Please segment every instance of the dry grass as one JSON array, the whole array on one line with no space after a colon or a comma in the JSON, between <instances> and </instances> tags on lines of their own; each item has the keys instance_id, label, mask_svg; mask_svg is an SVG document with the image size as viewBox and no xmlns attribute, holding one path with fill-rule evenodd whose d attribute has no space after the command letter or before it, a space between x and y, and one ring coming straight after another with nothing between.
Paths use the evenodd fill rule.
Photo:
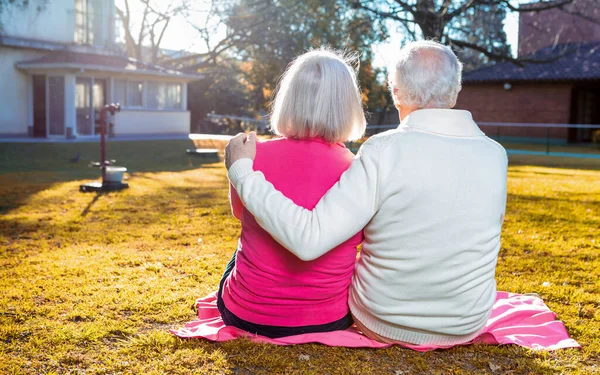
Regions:
<instances>
[{"instance_id":1,"label":"dry grass","mask_svg":"<svg viewBox=\"0 0 600 375\"><path fill-rule=\"evenodd\" d=\"M600 171L520 166L510 166L508 208L497 278L499 290L539 293L584 348L545 353L514 347L473 346L422 354L394 347L380 350L333 348L317 345L282 347L256 344L241 340L219 344L196 340L180 340L166 331L194 318L193 304L195 299L215 289L222 271L235 246L240 226L229 212L224 168L219 164L202 165L184 155L183 148L192 146L184 142L111 143L111 155L134 171L127 192L100 195L78 193L79 182L99 173L65 161L82 147L82 160L92 160L97 152L89 145L0 145L0 374L125 374L129 373L300 374L600 374L600 259ZM310 356L308 362L298 358L302 354Z\"/></svg>"}]
</instances>

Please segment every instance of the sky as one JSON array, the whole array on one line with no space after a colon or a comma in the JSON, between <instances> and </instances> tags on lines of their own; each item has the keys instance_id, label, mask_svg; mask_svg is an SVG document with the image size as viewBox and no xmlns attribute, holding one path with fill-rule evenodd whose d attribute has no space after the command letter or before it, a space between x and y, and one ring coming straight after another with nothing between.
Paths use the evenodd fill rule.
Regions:
<instances>
[{"instance_id":1,"label":"sky","mask_svg":"<svg viewBox=\"0 0 600 375\"><path fill-rule=\"evenodd\" d=\"M206 50L202 40L199 36L199 34L188 22L183 16L173 18L165 34L161 47L176 50L186 50L200 53ZM374 58L373 65L377 67L387 67L395 62L400 50L402 39L402 34L395 30L394 26L389 27L390 36L387 42L381 43L374 46ZM512 48L514 55L516 52L518 37L518 15L510 11L505 21L504 29L507 35L508 41ZM211 0L200 0L193 3L199 7L197 12L193 14L193 17L202 23ZM131 11L139 17L134 17L134 22L140 22L141 16L143 9L140 3L134 0L130 2ZM116 6L123 9L124 0L115 0ZM224 34L224 30L220 31Z\"/></svg>"}]
</instances>

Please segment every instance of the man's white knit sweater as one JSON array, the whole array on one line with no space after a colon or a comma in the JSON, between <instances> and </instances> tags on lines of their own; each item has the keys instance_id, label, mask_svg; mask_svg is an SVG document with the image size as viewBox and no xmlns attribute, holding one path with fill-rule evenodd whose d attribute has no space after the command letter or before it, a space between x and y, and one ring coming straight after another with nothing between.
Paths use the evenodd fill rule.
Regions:
<instances>
[{"instance_id":1,"label":"man's white knit sweater","mask_svg":"<svg viewBox=\"0 0 600 375\"><path fill-rule=\"evenodd\" d=\"M397 129L371 137L361 148L354 162L312 211L301 208L275 190L260 172L253 172L251 159L240 159L229 169L229 177L245 205L262 227L287 249L303 260L316 259L364 227L365 238L351 286L349 305L353 314L365 327L382 336L399 341L417 344L450 345L469 341L477 335L487 321L496 296L495 273L506 200L507 157L504 148L481 133L468 111L443 109L424 109L411 113Z\"/></svg>"}]
</instances>

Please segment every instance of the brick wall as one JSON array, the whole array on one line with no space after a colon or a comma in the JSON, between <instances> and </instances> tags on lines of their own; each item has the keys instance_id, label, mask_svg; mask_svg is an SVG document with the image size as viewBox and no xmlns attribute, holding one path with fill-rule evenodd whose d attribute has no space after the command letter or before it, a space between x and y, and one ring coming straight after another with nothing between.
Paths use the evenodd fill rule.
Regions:
<instances>
[{"instance_id":1,"label":"brick wall","mask_svg":"<svg viewBox=\"0 0 600 375\"><path fill-rule=\"evenodd\" d=\"M512 83L511 90L505 90L502 83L483 83L479 84L465 84L458 98L456 108L470 110L476 122L502 122L525 123L557 123L568 124L570 119L570 112L572 84L564 83ZM546 138L546 128L510 128L500 128L500 136L521 137L535 137ZM552 138L568 140L568 128L551 128L548 135ZM482 126L482 130L489 135L494 137L497 133L497 128Z\"/></svg>"}]
</instances>

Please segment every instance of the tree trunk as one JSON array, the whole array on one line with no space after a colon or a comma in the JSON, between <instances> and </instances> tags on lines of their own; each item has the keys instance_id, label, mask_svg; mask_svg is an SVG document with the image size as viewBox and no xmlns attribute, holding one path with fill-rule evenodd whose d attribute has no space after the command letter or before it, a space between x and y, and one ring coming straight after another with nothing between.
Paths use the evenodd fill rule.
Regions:
<instances>
[{"instance_id":1,"label":"tree trunk","mask_svg":"<svg viewBox=\"0 0 600 375\"><path fill-rule=\"evenodd\" d=\"M420 28L425 39L436 39L437 41L441 41L446 23L444 19L436 10L434 0L419 0L416 4L416 11L414 14L415 21Z\"/></svg>"}]
</instances>

